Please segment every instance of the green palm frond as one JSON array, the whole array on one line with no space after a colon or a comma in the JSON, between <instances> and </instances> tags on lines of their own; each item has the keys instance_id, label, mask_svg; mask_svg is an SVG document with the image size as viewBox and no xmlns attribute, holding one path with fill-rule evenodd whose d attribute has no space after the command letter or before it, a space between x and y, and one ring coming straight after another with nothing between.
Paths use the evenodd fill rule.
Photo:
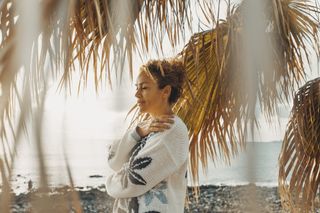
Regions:
<instances>
[{"instance_id":1,"label":"green palm frond","mask_svg":"<svg viewBox=\"0 0 320 213\"><path fill-rule=\"evenodd\" d=\"M307 82L304 86L300 88L295 97L290 119L287 127L279 159L279 188L281 195L283 205L292 212L307 212L314 211L315 205L315 199L320 186L320 77L311 81Z\"/></svg>"}]
</instances>

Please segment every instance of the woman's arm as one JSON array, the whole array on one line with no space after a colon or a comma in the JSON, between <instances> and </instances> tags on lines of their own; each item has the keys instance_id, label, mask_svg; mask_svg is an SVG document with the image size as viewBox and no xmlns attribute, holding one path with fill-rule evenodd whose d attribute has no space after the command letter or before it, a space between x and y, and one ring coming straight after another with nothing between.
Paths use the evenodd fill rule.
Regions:
<instances>
[{"instance_id":1,"label":"woman's arm","mask_svg":"<svg viewBox=\"0 0 320 213\"><path fill-rule=\"evenodd\" d=\"M150 145L142 149L132 161L124 164L121 170L109 176L107 180L106 186L108 194L115 198L122 198L135 197L144 194L160 182L172 174L181 167L188 157L188 137L187 132L183 132L183 134L177 129L173 129L163 133L165 135L156 137L158 139L152 138L146 143Z\"/></svg>"},{"instance_id":2,"label":"woman's arm","mask_svg":"<svg viewBox=\"0 0 320 213\"><path fill-rule=\"evenodd\" d=\"M129 158L129 154L131 150L137 142L141 139L139 135L136 131L136 127L129 129L124 135L121 140L117 140L112 143L109 148L108 161L109 166L115 171L116 171L120 170L124 163L128 162Z\"/></svg>"}]
</instances>

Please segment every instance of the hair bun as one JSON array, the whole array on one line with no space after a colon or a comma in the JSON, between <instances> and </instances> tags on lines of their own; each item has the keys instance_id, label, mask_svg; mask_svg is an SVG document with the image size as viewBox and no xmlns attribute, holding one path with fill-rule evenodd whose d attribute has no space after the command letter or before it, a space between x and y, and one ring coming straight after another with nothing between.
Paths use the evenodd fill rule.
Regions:
<instances>
[{"instance_id":1,"label":"hair bun","mask_svg":"<svg viewBox=\"0 0 320 213\"><path fill-rule=\"evenodd\" d=\"M172 104L176 102L180 97L182 93L183 89L183 85L185 80L185 68L183 62L180 60L175 59L171 59L169 60L150 60L147 64L142 66L141 69L142 70L150 72L151 75L156 78L158 85L160 89L164 88L167 84L171 86L171 93L169 97L169 103Z\"/></svg>"}]
</instances>

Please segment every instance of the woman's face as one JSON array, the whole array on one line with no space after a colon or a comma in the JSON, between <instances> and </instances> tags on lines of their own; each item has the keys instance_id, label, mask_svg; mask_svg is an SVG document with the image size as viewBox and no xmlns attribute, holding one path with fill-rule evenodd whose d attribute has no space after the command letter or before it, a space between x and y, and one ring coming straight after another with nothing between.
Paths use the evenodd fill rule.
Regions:
<instances>
[{"instance_id":1,"label":"woman's face","mask_svg":"<svg viewBox=\"0 0 320 213\"><path fill-rule=\"evenodd\" d=\"M137 103L140 109L140 112L149 113L154 114L155 113L161 109L165 103L167 104L165 97L165 95L163 89L159 89L158 86L157 82L148 75L145 71L141 71L137 79L136 88L136 92L135 96L137 99Z\"/></svg>"}]
</instances>

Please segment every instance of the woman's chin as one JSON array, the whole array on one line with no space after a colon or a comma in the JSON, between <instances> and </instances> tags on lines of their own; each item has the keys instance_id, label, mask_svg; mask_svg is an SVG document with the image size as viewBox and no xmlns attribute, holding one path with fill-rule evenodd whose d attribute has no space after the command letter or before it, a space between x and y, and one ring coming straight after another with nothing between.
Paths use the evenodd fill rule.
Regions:
<instances>
[{"instance_id":1,"label":"woman's chin","mask_svg":"<svg viewBox=\"0 0 320 213\"><path fill-rule=\"evenodd\" d=\"M141 113L145 113L146 112L144 108L143 107L139 107L140 114Z\"/></svg>"}]
</instances>

